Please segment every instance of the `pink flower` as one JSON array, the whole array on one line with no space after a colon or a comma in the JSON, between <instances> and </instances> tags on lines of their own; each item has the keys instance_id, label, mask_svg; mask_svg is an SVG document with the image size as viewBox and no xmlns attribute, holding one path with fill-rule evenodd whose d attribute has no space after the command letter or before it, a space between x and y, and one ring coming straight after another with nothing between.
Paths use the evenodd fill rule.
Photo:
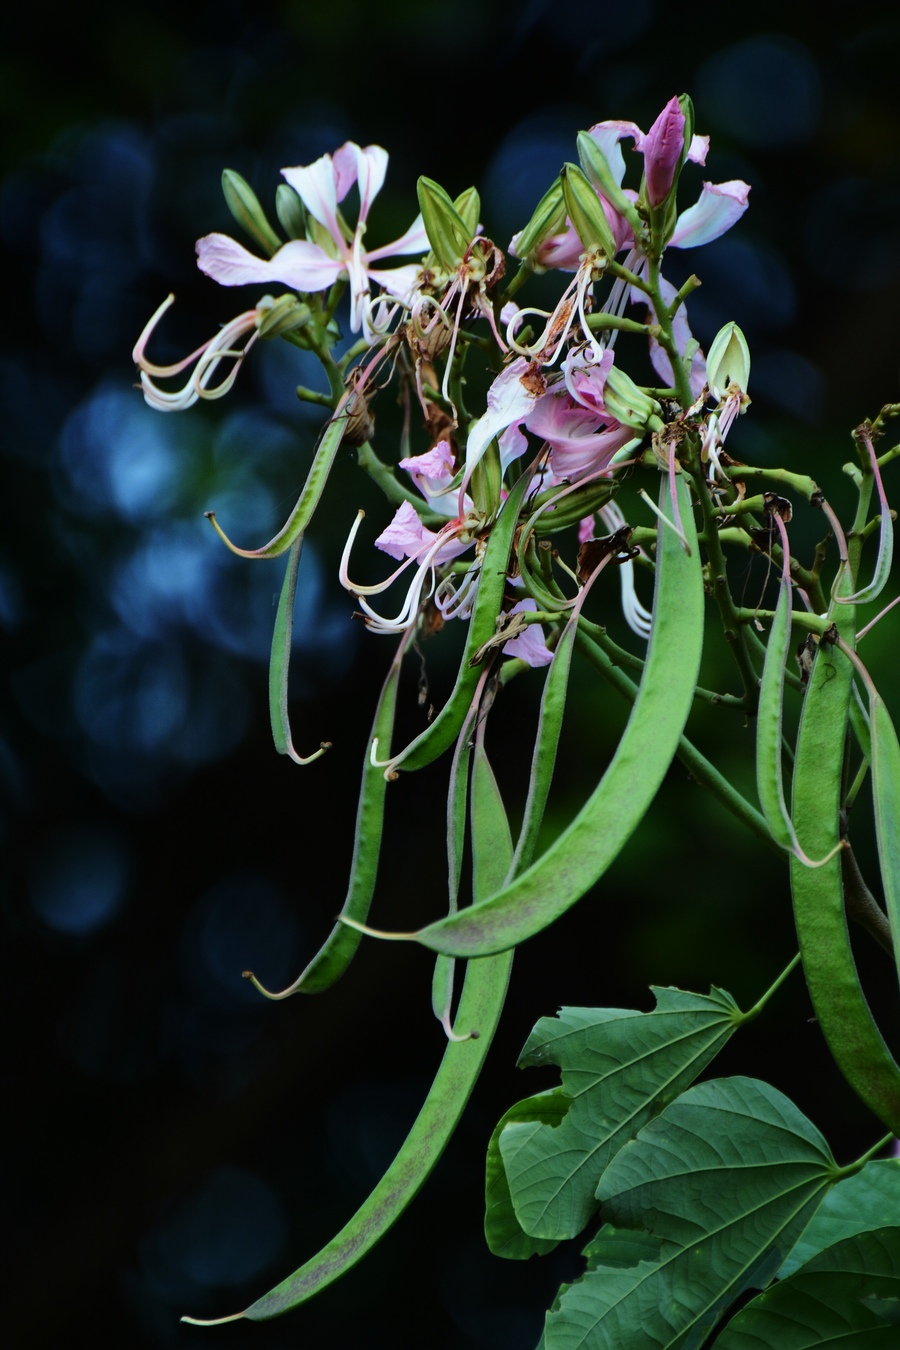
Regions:
<instances>
[{"instance_id":1,"label":"pink flower","mask_svg":"<svg viewBox=\"0 0 900 1350\"><path fill-rule=\"evenodd\" d=\"M303 201L310 215L324 230L323 244L307 240L291 240L278 249L271 259L260 259L230 237L216 233L201 238L197 243L198 267L222 285L280 282L303 294L328 289L340 276L349 278L351 286L351 327L354 332L362 329L371 337L366 311L372 281L394 296L405 298L414 288L419 269L415 264L382 271L371 264L399 254L425 253L428 242L421 215L398 241L367 252L363 247L369 209L383 183L389 156L380 146L361 147L349 141L331 156L325 155L311 165L282 169L282 174ZM358 184L360 205L356 228L348 242L338 218L338 206L354 183Z\"/></svg>"},{"instance_id":2,"label":"pink flower","mask_svg":"<svg viewBox=\"0 0 900 1350\"><path fill-rule=\"evenodd\" d=\"M525 420L528 429L545 440L550 445L550 463L554 476L559 480L574 482L601 474L607 470L613 457L635 435L629 427L621 425L605 413L600 421L598 413L576 403L566 391L559 389L543 395Z\"/></svg>"},{"instance_id":3,"label":"pink flower","mask_svg":"<svg viewBox=\"0 0 900 1350\"><path fill-rule=\"evenodd\" d=\"M502 646L503 654L522 660L532 667L544 666L553 661L553 653L548 649L542 628L537 624L529 624ZM537 611L536 602L529 597L515 604L509 612L510 615Z\"/></svg>"}]
</instances>

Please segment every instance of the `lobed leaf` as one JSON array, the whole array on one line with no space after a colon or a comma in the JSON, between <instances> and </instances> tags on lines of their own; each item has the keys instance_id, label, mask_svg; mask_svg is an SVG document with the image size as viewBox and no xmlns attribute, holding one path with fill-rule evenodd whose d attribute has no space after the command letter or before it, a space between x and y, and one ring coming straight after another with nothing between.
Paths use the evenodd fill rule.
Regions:
<instances>
[{"instance_id":1,"label":"lobed leaf","mask_svg":"<svg viewBox=\"0 0 900 1350\"><path fill-rule=\"evenodd\" d=\"M698 1076L745 1017L729 994L715 989L707 996L669 988L656 988L656 1009L645 1013L631 1010L564 1008L557 1017L540 1019L526 1045L519 1066L558 1065L562 1071L562 1089L571 1105L563 1121L546 1124L537 1117L519 1116L505 1127L498 1139L518 1223L532 1237L558 1240L578 1236L597 1208L595 1194L601 1175L619 1149Z\"/></svg>"},{"instance_id":2,"label":"lobed leaf","mask_svg":"<svg viewBox=\"0 0 900 1350\"><path fill-rule=\"evenodd\" d=\"M779 1271L779 1278L783 1280L827 1247L861 1232L889 1226L900 1219L900 1159L893 1158L869 1162L861 1170L839 1182L826 1195Z\"/></svg>"},{"instance_id":3,"label":"lobed leaf","mask_svg":"<svg viewBox=\"0 0 900 1350\"><path fill-rule=\"evenodd\" d=\"M598 1191L604 1217L614 1225L649 1232L658 1245L658 1254L623 1269L601 1260L561 1296L557 1310L548 1314L545 1327L546 1350L621 1350L625 1346L652 1345L655 1350L698 1350L725 1308L745 1289L766 1284L839 1170L821 1134L786 1097L767 1084L744 1078L707 1082L686 1091L616 1155L602 1177Z\"/></svg>"},{"instance_id":4,"label":"lobed leaf","mask_svg":"<svg viewBox=\"0 0 900 1350\"><path fill-rule=\"evenodd\" d=\"M713 1350L808 1350L830 1346L846 1350L896 1350L900 1307L900 1227L886 1227L852 1235L820 1252L789 1278L778 1281L740 1310L718 1337Z\"/></svg>"},{"instance_id":5,"label":"lobed leaf","mask_svg":"<svg viewBox=\"0 0 900 1350\"><path fill-rule=\"evenodd\" d=\"M525 1259L535 1254L545 1254L557 1246L557 1240L536 1238L526 1233L519 1222L511 1197L506 1168L499 1147L500 1136L507 1126L520 1122L543 1122L549 1127L560 1125L571 1103L565 1093L558 1089L552 1089L517 1103L507 1111L493 1131L487 1150L485 1196L485 1236L490 1251L495 1255L510 1259Z\"/></svg>"}]
</instances>

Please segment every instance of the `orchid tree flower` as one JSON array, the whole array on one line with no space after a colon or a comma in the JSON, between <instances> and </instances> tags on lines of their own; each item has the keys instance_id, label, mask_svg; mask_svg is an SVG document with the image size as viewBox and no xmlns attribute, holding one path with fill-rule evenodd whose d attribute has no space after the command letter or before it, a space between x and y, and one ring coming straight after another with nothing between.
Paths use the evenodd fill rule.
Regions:
<instances>
[{"instance_id":1,"label":"orchid tree flower","mask_svg":"<svg viewBox=\"0 0 900 1350\"><path fill-rule=\"evenodd\" d=\"M323 243L296 239L283 244L270 259L259 258L228 236L214 232L197 241L198 266L206 274L224 286L280 282L303 294L325 290L340 278L349 279L351 290L351 330L362 331L370 342L375 334L366 317L372 281L395 298L406 298L415 288L419 267L413 264L385 270L373 265L395 255L423 253L429 248L421 214L398 240L371 251L363 246L371 203L383 185L388 161L387 151L374 145L363 148L349 141L332 155L325 155L310 165L282 169L282 175L302 200L310 216L322 227ZM353 185L358 184L360 204L356 226L348 240L337 209Z\"/></svg>"}]
</instances>

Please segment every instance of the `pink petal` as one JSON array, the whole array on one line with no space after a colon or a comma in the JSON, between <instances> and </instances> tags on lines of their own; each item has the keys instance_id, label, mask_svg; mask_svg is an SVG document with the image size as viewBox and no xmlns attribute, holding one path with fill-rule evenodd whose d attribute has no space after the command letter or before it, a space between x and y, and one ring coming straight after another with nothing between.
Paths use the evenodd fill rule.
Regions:
<instances>
[{"instance_id":1,"label":"pink petal","mask_svg":"<svg viewBox=\"0 0 900 1350\"><path fill-rule=\"evenodd\" d=\"M412 504L408 501L404 501L397 510L391 522L375 541L375 546L398 560L408 557L413 557L437 539L437 535L425 527Z\"/></svg>"},{"instance_id":2,"label":"pink petal","mask_svg":"<svg viewBox=\"0 0 900 1350\"><path fill-rule=\"evenodd\" d=\"M523 660L532 667L544 666L553 661L553 653L548 650L541 625L533 624L505 643L501 649L504 654ZM513 614L525 612L536 612L537 606L533 599L528 598L517 603L509 612Z\"/></svg>"},{"instance_id":3,"label":"pink petal","mask_svg":"<svg viewBox=\"0 0 900 1350\"><path fill-rule=\"evenodd\" d=\"M301 198L311 215L324 227L341 250L345 250L346 246L336 216L338 198L334 165L331 155L324 155L310 165L281 169L282 175Z\"/></svg>"},{"instance_id":4,"label":"pink petal","mask_svg":"<svg viewBox=\"0 0 900 1350\"><path fill-rule=\"evenodd\" d=\"M427 252L429 247L428 239L421 214L419 214L409 228L401 237L389 244L368 252L368 259L375 260L392 256Z\"/></svg>"},{"instance_id":5,"label":"pink petal","mask_svg":"<svg viewBox=\"0 0 900 1350\"><path fill-rule=\"evenodd\" d=\"M543 377L523 358L518 358L503 370L490 387L487 396L487 410L484 415L470 424L466 449L466 482L484 454L492 439L498 436L513 423L524 420L546 387Z\"/></svg>"},{"instance_id":6,"label":"pink petal","mask_svg":"<svg viewBox=\"0 0 900 1350\"><path fill-rule=\"evenodd\" d=\"M699 246L717 239L734 225L747 208L750 186L739 179L720 184L704 183L700 198L697 203L679 216L669 246L685 248Z\"/></svg>"},{"instance_id":7,"label":"pink petal","mask_svg":"<svg viewBox=\"0 0 900 1350\"><path fill-rule=\"evenodd\" d=\"M584 352L573 351L567 357L563 366L566 388L573 399L584 408L589 410L599 417L606 417L603 394L606 378L614 362L614 350L606 348L599 362L587 362Z\"/></svg>"},{"instance_id":8,"label":"pink petal","mask_svg":"<svg viewBox=\"0 0 900 1350\"><path fill-rule=\"evenodd\" d=\"M625 162L619 143L623 138L630 137L635 141L635 149L639 149L643 140L643 132L635 123L621 120L609 120L594 125L588 132L597 144L604 156L617 183L621 185L625 175Z\"/></svg>"},{"instance_id":9,"label":"pink petal","mask_svg":"<svg viewBox=\"0 0 900 1350\"><path fill-rule=\"evenodd\" d=\"M289 241L270 259L260 259L228 236L213 233L196 242L199 269L222 285L231 286L260 282L267 283L280 282L300 292L314 292L330 286L345 269L342 262L329 258L319 246L305 241Z\"/></svg>"},{"instance_id":10,"label":"pink petal","mask_svg":"<svg viewBox=\"0 0 900 1350\"><path fill-rule=\"evenodd\" d=\"M692 138L687 154L687 159L693 162L701 165L705 165L709 147L710 139L708 135L701 136L695 134Z\"/></svg>"},{"instance_id":11,"label":"pink petal","mask_svg":"<svg viewBox=\"0 0 900 1350\"><path fill-rule=\"evenodd\" d=\"M380 269L368 268L369 277L390 294L402 300L406 300L416 288L421 269L416 263L392 269Z\"/></svg>"},{"instance_id":12,"label":"pink petal","mask_svg":"<svg viewBox=\"0 0 900 1350\"><path fill-rule=\"evenodd\" d=\"M358 183L360 199L359 223L365 222L372 202L383 185L388 162L388 154L382 147L372 145L364 149L353 142L346 142L334 155L335 182L337 201L341 202L354 182Z\"/></svg>"}]
</instances>

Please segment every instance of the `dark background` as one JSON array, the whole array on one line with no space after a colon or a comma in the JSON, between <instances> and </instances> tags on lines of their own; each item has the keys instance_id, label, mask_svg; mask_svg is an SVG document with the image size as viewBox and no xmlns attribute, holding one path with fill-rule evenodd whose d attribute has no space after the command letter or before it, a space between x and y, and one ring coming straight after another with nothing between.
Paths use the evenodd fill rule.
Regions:
<instances>
[{"instance_id":1,"label":"dark background","mask_svg":"<svg viewBox=\"0 0 900 1350\"><path fill-rule=\"evenodd\" d=\"M277 1322L205 1331L178 1325L180 1312L216 1317L245 1306L314 1252L353 1212L401 1142L440 1058L443 1035L429 1013L430 957L412 946L365 944L345 980L323 997L264 1005L239 976L250 965L272 986L291 980L327 932L347 879L359 762L390 645L361 632L335 579L336 558L357 506L387 514L344 450L304 556L293 706L301 749L331 738L332 753L306 770L275 757L267 725L265 657L282 566L235 560L214 538L201 513L209 507L245 543L267 539L288 512L305 475L319 421L291 393L312 375L286 346L259 345L226 400L170 417L147 410L135 389L130 350L146 319L170 289L178 293L156 350L181 355L245 306L195 271L193 240L230 224L218 187L222 167L239 169L271 207L281 166L306 163L350 138L385 145L392 159L369 239L395 238L415 215L415 177L426 172L455 194L474 181L482 190L484 229L504 246L573 149L575 132L605 117L631 118L646 128L671 94L688 89L713 149L703 176L751 182L751 209L730 236L667 269L704 277L690 314L704 346L726 318L738 319L751 341L753 406L729 445L735 454L808 472L845 508L849 429L898 394L900 142L896 96L900 24L858 4L836 31L784 7L551 4L243 4L223 0L191 6L87 4L51 26L37 6L20 10L22 39L2 57L4 291L0 622L6 649L1 747L4 1044L4 1327L17 1346L178 1346L413 1345L530 1347L559 1281L578 1272L577 1246L519 1266L489 1256L481 1234L483 1154L492 1125L511 1102L551 1080L517 1074L513 1063L534 1021L563 1003L650 1007L649 984L724 985L747 1007L794 953L785 865L755 849L676 765L650 817L595 893L518 956L508 1013L458 1136L417 1204L363 1266L305 1308ZM832 1069L797 975L761 1022L740 1033L717 1067L770 1077L825 1129L841 1162L869 1147L880 1131ZM391 788L385 862L373 920L398 929L438 915L443 898L442 765ZM599 775L625 713L580 675L559 765L556 826L575 810ZM495 715L490 741L504 786L514 801L527 771L540 679L515 681ZM726 710L695 715L691 734L751 791L752 733ZM891 1033L893 976L887 958L859 944L870 993ZM864 652L895 709L896 644L887 621ZM456 661L452 634L428 659L438 692ZM735 686L711 636L705 682ZM796 541L808 552L823 528L798 510ZM743 583L755 603L765 582L759 563ZM404 692L406 727L416 730L413 683ZM861 852L871 876L871 833L860 819ZM393 456L389 416L375 445Z\"/></svg>"}]
</instances>

